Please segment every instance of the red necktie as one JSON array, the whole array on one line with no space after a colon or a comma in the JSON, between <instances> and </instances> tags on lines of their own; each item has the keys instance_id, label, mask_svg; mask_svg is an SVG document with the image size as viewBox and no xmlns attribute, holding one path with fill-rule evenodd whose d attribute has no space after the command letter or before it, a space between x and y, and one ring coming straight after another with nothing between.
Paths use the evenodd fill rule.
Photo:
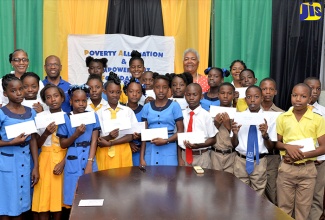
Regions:
<instances>
[{"instance_id":1,"label":"red necktie","mask_svg":"<svg viewBox=\"0 0 325 220\"><path fill-rule=\"evenodd\" d=\"M185 150L186 156L186 161L188 164L192 164L193 160L192 149L187 147L186 148L186 152ZM193 118L194 113L192 110L190 113L190 118L187 129L187 132L192 132Z\"/></svg>"}]
</instances>

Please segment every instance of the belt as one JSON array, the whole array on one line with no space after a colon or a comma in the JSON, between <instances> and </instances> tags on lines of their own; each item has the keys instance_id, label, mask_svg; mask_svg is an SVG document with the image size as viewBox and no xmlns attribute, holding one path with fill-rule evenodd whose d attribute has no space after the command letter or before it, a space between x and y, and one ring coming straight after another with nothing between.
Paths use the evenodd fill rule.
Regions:
<instances>
[{"instance_id":1,"label":"belt","mask_svg":"<svg viewBox=\"0 0 325 220\"><path fill-rule=\"evenodd\" d=\"M322 164L323 163L325 162L323 161L319 161L317 160L313 162L316 164L314 165L318 166Z\"/></svg>"},{"instance_id":2,"label":"belt","mask_svg":"<svg viewBox=\"0 0 325 220\"><path fill-rule=\"evenodd\" d=\"M246 156L241 154L240 153L236 151L237 155L242 158L246 159ZM259 159L261 159L267 155L268 154L259 154ZM254 160L256 160L256 156L254 156Z\"/></svg>"},{"instance_id":3,"label":"belt","mask_svg":"<svg viewBox=\"0 0 325 220\"><path fill-rule=\"evenodd\" d=\"M19 143L19 147L24 147L28 145L29 143L29 141L26 141L24 142L20 144Z\"/></svg>"},{"instance_id":4,"label":"belt","mask_svg":"<svg viewBox=\"0 0 325 220\"><path fill-rule=\"evenodd\" d=\"M90 142L88 141L85 141L81 142L75 143L77 147L85 147L90 146Z\"/></svg>"},{"instance_id":5,"label":"belt","mask_svg":"<svg viewBox=\"0 0 325 220\"><path fill-rule=\"evenodd\" d=\"M306 162L298 163L290 163L285 161L287 160L283 160L284 163L290 165L297 166L301 166L313 163L315 162L312 160L307 160Z\"/></svg>"},{"instance_id":6,"label":"belt","mask_svg":"<svg viewBox=\"0 0 325 220\"><path fill-rule=\"evenodd\" d=\"M192 148L192 155L201 155L209 150L210 149L197 150L193 150ZM182 148L181 148L184 152L186 150Z\"/></svg>"},{"instance_id":7,"label":"belt","mask_svg":"<svg viewBox=\"0 0 325 220\"><path fill-rule=\"evenodd\" d=\"M280 151L277 149L273 149L272 151L267 154L269 155L280 155Z\"/></svg>"},{"instance_id":8,"label":"belt","mask_svg":"<svg viewBox=\"0 0 325 220\"><path fill-rule=\"evenodd\" d=\"M221 150L213 147L211 150L222 154L224 155L225 154L229 154L235 151L234 150L234 149Z\"/></svg>"}]
</instances>

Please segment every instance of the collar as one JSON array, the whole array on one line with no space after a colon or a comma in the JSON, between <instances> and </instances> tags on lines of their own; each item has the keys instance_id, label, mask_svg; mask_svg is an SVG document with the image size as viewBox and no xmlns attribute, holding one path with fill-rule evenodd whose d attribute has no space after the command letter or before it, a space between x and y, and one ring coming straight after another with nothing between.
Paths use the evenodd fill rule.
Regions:
<instances>
[{"instance_id":1,"label":"collar","mask_svg":"<svg viewBox=\"0 0 325 220\"><path fill-rule=\"evenodd\" d=\"M125 110L127 108L129 108L125 106L120 104L119 102L117 106L120 110ZM112 109L109 104L108 102L104 107L104 109L105 111L109 109Z\"/></svg>"},{"instance_id":2,"label":"collar","mask_svg":"<svg viewBox=\"0 0 325 220\"><path fill-rule=\"evenodd\" d=\"M308 119L313 119L313 115L314 116L312 111L308 108L307 109L307 110L302 117L304 117ZM291 107L293 108L290 108L287 112L283 113L285 117L286 116L294 116L293 109L295 108Z\"/></svg>"},{"instance_id":3,"label":"collar","mask_svg":"<svg viewBox=\"0 0 325 220\"><path fill-rule=\"evenodd\" d=\"M58 84L59 85L64 83L65 82L60 75L60 80ZM44 80L45 82L50 83L47 76L46 76Z\"/></svg>"},{"instance_id":4,"label":"collar","mask_svg":"<svg viewBox=\"0 0 325 220\"><path fill-rule=\"evenodd\" d=\"M193 110L189 109L191 108L186 108L185 110L187 115L188 114L189 115L191 111L192 111L193 111L196 116L203 108L202 108L200 104L198 107Z\"/></svg>"},{"instance_id":5,"label":"collar","mask_svg":"<svg viewBox=\"0 0 325 220\"><path fill-rule=\"evenodd\" d=\"M259 111L257 112L259 113L263 113L264 112L262 108L262 106L261 106ZM251 113L251 112L248 107L244 112L248 112Z\"/></svg>"},{"instance_id":6,"label":"collar","mask_svg":"<svg viewBox=\"0 0 325 220\"><path fill-rule=\"evenodd\" d=\"M107 101L102 98L99 104L99 105L102 104L102 106L109 104L107 102ZM87 105L93 104L92 103L92 102L90 98L89 97L87 101Z\"/></svg>"},{"instance_id":7,"label":"collar","mask_svg":"<svg viewBox=\"0 0 325 220\"><path fill-rule=\"evenodd\" d=\"M316 101L312 106L316 109L319 110L321 108L319 106L321 105Z\"/></svg>"}]
</instances>

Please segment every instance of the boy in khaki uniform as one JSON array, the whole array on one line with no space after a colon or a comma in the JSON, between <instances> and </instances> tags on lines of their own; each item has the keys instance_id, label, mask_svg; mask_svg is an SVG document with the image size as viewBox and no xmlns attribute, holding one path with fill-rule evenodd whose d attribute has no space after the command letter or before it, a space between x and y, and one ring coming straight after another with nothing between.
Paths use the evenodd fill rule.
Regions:
<instances>
[{"instance_id":1,"label":"boy in khaki uniform","mask_svg":"<svg viewBox=\"0 0 325 220\"><path fill-rule=\"evenodd\" d=\"M280 115L277 119L276 127L278 136L278 141L276 145L283 157L279 167L277 182L277 188L278 206L289 215L293 215L293 210L295 210L294 216L298 220L303 220L307 219L311 207L316 179L317 173L314 162L316 157L325 153L325 121L322 116L312 112L307 106L311 99L311 90L309 86L303 83L299 83L292 89L291 100L293 107L286 112ZM315 150L304 152L301 151L302 146L286 144L292 141L300 140L306 138L312 138L314 143ZM316 148L316 142L320 145Z\"/></svg>"}]
</instances>

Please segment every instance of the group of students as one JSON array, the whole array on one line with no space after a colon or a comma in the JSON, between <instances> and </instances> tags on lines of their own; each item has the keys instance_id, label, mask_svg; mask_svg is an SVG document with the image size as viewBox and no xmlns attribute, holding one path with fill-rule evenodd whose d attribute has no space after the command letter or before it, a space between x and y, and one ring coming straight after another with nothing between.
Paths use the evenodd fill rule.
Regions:
<instances>
[{"instance_id":1,"label":"group of students","mask_svg":"<svg viewBox=\"0 0 325 220\"><path fill-rule=\"evenodd\" d=\"M291 95L292 107L286 112L257 126L240 125L225 112L212 117L209 112L210 106L233 107L248 113L260 113L270 111L283 111L274 105L273 99L277 92L275 80L269 78L263 79L258 86L254 85L257 81L253 71L247 68L243 61L237 60L231 64L230 71L214 67L205 69L209 88L204 94L199 83L193 83L193 76L188 73L160 75L149 71L145 73L144 62L139 52L133 50L129 64L132 77L128 82L122 83L117 75L112 72L104 79L102 75L107 62L106 58L98 59L87 57L86 62L90 76L85 84L71 86L66 93L58 86L48 83L41 88L38 75L31 73L23 73L21 78L9 73L2 78L3 95L9 100L0 110L0 192L3 197L0 201L0 219L5 219L15 216L19 219L22 213L30 209L38 215L39 219L60 219L62 207L69 208L72 204L78 179L81 175L96 171L129 166L164 165L197 166L230 172L262 195L266 194L271 201L283 210L297 219L318 219L321 214L316 206L321 206L323 195L319 195L324 188L323 161L316 161L316 157L325 153L325 120L325 108L317 103L321 86L319 80L311 77L294 87ZM37 114L50 114L62 111L62 103L69 101L71 111L64 115L65 124L56 125L53 121L46 127L31 135L22 134L12 139L7 138L5 127L11 125L34 119ZM144 121L146 129L167 127L168 139L155 138L150 141L141 141L141 133L123 134L117 128L106 133L103 128L108 119L127 119L133 124ZM95 112L95 123L72 127L70 116L88 111ZM197 144L188 141L178 142L177 133L199 131L204 133L204 142ZM289 145L288 142L312 137L316 149L305 153L300 150L301 146ZM237 87L246 87L246 98L238 98ZM38 99L38 92L40 99L32 108L24 106L24 102ZM232 83L223 82L231 73L234 79ZM24 58L16 58L17 53L12 53L11 60ZM34 187L32 195L29 188Z\"/></svg>"}]
</instances>

